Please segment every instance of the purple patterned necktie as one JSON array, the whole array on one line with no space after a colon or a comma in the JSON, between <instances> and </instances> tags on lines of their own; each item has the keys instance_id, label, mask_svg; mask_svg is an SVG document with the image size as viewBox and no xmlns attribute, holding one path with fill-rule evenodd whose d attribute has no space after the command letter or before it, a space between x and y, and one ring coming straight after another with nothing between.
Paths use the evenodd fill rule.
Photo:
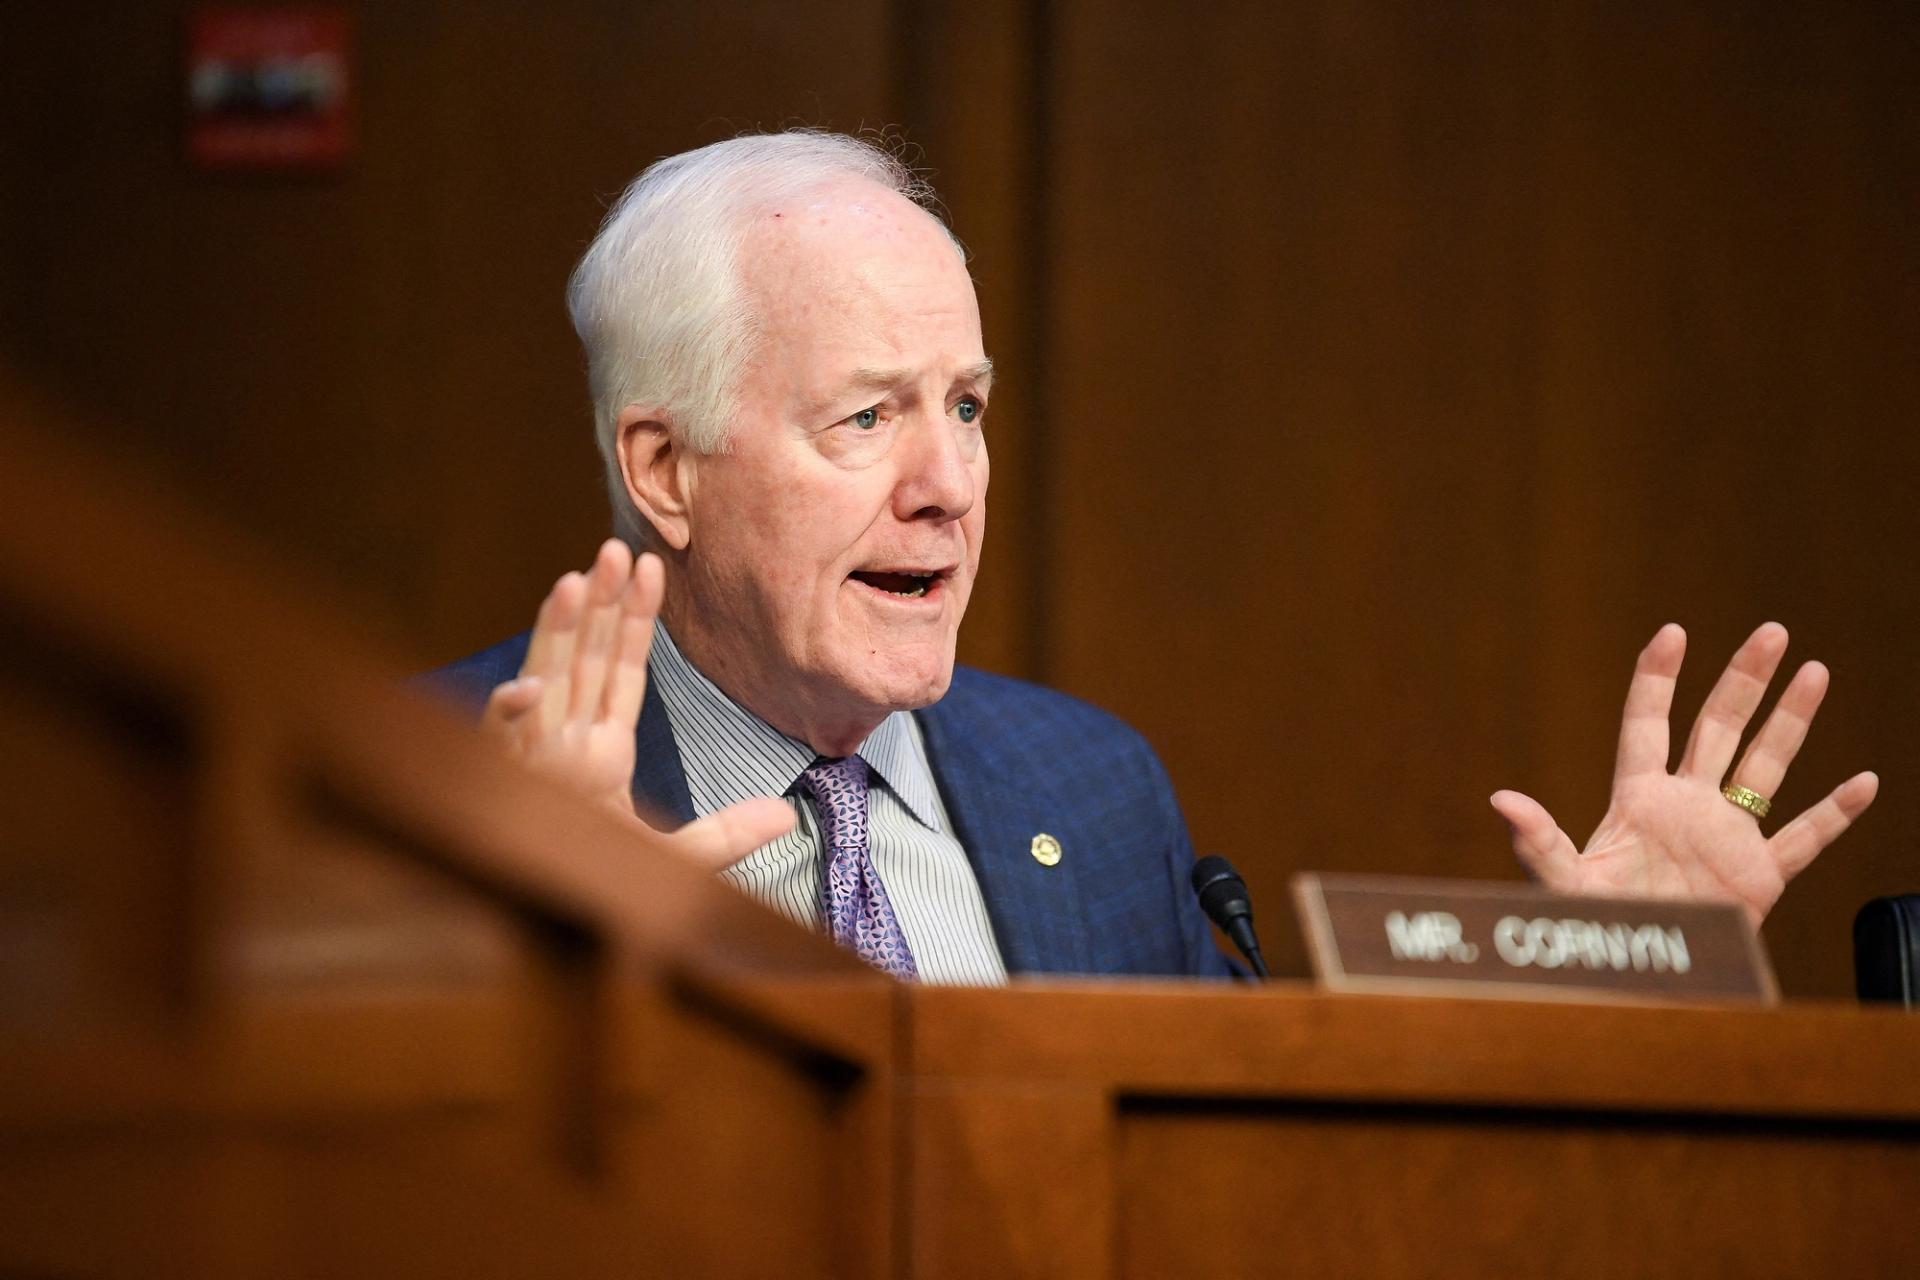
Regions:
<instances>
[{"instance_id":1,"label":"purple patterned necktie","mask_svg":"<svg viewBox=\"0 0 1920 1280\"><path fill-rule=\"evenodd\" d=\"M826 869L821 896L822 914L835 941L851 948L867 962L901 979L917 977L915 962L870 855L867 764L858 754L838 759L819 759L801 775L800 786L810 797L820 821Z\"/></svg>"}]
</instances>

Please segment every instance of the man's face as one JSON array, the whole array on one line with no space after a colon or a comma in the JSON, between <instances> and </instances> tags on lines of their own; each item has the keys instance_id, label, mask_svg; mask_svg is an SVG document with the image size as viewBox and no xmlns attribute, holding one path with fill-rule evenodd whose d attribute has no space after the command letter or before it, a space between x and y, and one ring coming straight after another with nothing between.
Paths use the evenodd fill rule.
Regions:
<instances>
[{"instance_id":1,"label":"man's face","mask_svg":"<svg viewBox=\"0 0 1920 1280\"><path fill-rule=\"evenodd\" d=\"M669 621L717 684L774 725L832 755L849 750L889 711L926 705L945 693L983 538L988 462L981 431L990 379L972 283L952 243L926 212L873 183L848 180L768 212L745 239L742 280L759 311L761 346L742 382L729 446L716 454L684 458L690 539Z\"/></svg>"}]
</instances>

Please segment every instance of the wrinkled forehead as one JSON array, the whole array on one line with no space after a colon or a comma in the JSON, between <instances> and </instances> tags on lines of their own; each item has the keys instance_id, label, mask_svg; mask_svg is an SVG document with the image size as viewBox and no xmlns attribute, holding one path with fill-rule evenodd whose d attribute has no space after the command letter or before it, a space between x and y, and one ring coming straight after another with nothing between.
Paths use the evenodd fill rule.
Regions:
<instances>
[{"instance_id":1,"label":"wrinkled forehead","mask_svg":"<svg viewBox=\"0 0 1920 1280\"><path fill-rule=\"evenodd\" d=\"M949 291L963 288L971 297L971 283L960 248L934 216L896 192L867 180L834 181L763 207L754 214L742 239L740 265L742 283L760 305L762 320L779 320L778 312L797 305L805 311L822 304L852 302L881 279Z\"/></svg>"},{"instance_id":2,"label":"wrinkled forehead","mask_svg":"<svg viewBox=\"0 0 1920 1280\"><path fill-rule=\"evenodd\" d=\"M758 212L757 225L768 234L801 237L833 234L837 230L853 229L871 235L913 234L929 229L944 237L937 221L922 207L892 189L864 178L837 178L807 187L782 199L767 201Z\"/></svg>"}]
</instances>

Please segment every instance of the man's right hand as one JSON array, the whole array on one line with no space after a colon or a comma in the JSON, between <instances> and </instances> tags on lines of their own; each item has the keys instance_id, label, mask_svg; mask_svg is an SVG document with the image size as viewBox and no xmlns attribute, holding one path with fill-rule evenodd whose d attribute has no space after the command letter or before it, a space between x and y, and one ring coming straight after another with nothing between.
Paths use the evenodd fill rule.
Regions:
<instances>
[{"instance_id":1,"label":"man's right hand","mask_svg":"<svg viewBox=\"0 0 1920 1280\"><path fill-rule=\"evenodd\" d=\"M654 624L664 593L664 566L657 556L645 552L635 560L624 543L611 539L603 544L589 573L570 572L559 579L541 605L525 661L515 679L493 689L481 725L528 765L559 779L652 836L669 850L716 871L791 829L795 819L790 805L774 797L758 797L732 805L669 834L653 830L636 816L629 796L635 760L635 731L644 697Z\"/></svg>"}]
</instances>

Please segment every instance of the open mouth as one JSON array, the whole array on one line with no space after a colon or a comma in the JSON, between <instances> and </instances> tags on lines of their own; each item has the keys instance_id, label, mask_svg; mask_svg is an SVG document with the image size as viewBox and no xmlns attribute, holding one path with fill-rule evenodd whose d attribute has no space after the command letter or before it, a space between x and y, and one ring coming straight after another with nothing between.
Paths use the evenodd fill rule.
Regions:
<instances>
[{"instance_id":1,"label":"open mouth","mask_svg":"<svg viewBox=\"0 0 1920 1280\"><path fill-rule=\"evenodd\" d=\"M943 578L943 571L931 570L876 571L859 570L849 574L850 578L877 590L896 596L907 598L923 597L938 587Z\"/></svg>"}]
</instances>

